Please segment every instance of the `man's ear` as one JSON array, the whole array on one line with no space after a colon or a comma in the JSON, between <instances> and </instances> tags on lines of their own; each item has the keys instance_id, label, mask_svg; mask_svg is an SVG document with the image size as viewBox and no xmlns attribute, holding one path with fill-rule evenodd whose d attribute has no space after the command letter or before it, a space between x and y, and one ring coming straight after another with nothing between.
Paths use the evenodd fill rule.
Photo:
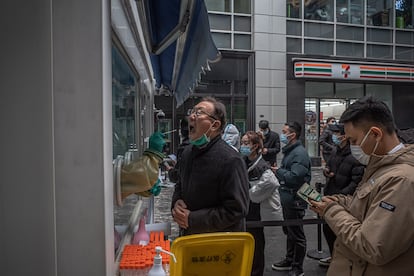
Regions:
<instances>
[{"instance_id":1,"label":"man's ear","mask_svg":"<svg viewBox=\"0 0 414 276\"><path fill-rule=\"evenodd\" d=\"M371 131L375 137L376 140L378 141L382 139L383 135L383 130L381 128L374 126L371 129Z\"/></svg>"},{"instance_id":2,"label":"man's ear","mask_svg":"<svg viewBox=\"0 0 414 276\"><path fill-rule=\"evenodd\" d=\"M217 120L215 120L212 125L212 130L216 131L220 129L221 125L221 121Z\"/></svg>"}]
</instances>

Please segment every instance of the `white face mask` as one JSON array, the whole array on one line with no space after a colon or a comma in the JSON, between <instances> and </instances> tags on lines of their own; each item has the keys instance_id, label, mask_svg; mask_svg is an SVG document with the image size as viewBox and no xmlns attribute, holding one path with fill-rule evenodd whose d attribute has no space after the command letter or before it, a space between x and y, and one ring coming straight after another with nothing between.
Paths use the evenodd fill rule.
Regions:
<instances>
[{"instance_id":1,"label":"white face mask","mask_svg":"<svg viewBox=\"0 0 414 276\"><path fill-rule=\"evenodd\" d=\"M350 145L351 152L354 158L358 160L362 165L366 165L369 163L371 155L374 153L377 148L378 144L378 141L377 141L373 150L371 153L372 154L366 154L361 148L366 139L371 131L371 129L370 129L365 136L362 141L360 145Z\"/></svg>"}]
</instances>

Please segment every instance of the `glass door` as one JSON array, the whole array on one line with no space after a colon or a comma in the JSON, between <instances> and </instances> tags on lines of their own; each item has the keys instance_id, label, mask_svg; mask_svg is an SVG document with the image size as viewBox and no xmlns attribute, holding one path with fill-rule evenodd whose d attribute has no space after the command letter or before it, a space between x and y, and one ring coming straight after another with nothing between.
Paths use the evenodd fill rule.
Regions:
<instances>
[{"instance_id":1,"label":"glass door","mask_svg":"<svg viewBox=\"0 0 414 276\"><path fill-rule=\"evenodd\" d=\"M320 121L322 122L323 121L326 125L326 120L331 117L334 117L336 121L340 121L339 120L343 112L345 111L346 107L346 100L344 99L321 99L320 102Z\"/></svg>"},{"instance_id":2,"label":"glass door","mask_svg":"<svg viewBox=\"0 0 414 276\"><path fill-rule=\"evenodd\" d=\"M306 98L305 101L305 146L307 150L310 157L315 157L319 156L319 148L318 144L319 134L319 116L320 118L319 109L319 100L314 98Z\"/></svg>"},{"instance_id":3,"label":"glass door","mask_svg":"<svg viewBox=\"0 0 414 276\"><path fill-rule=\"evenodd\" d=\"M345 110L348 104L349 100L344 99L326 98L318 99L320 98L305 98L305 146L307 150L310 157L313 158L322 156L321 151L319 144L319 139L326 126L327 119L333 117L338 122L342 114Z\"/></svg>"}]
</instances>

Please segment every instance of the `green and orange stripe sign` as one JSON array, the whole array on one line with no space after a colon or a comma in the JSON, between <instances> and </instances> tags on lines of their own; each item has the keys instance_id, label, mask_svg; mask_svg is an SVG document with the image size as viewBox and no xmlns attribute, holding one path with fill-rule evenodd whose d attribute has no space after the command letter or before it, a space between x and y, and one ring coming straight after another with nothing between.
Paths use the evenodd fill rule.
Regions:
<instances>
[{"instance_id":1,"label":"green and orange stripe sign","mask_svg":"<svg viewBox=\"0 0 414 276\"><path fill-rule=\"evenodd\" d=\"M313 62L305 62L295 62L294 67L294 74L296 78L325 78L353 80L369 80L392 81L414 81L414 67L381 66L371 65L367 65L344 63L335 63Z\"/></svg>"},{"instance_id":2,"label":"green and orange stripe sign","mask_svg":"<svg viewBox=\"0 0 414 276\"><path fill-rule=\"evenodd\" d=\"M321 77L332 77L332 65L327 63L295 63L295 77L316 77L320 78Z\"/></svg>"}]
</instances>

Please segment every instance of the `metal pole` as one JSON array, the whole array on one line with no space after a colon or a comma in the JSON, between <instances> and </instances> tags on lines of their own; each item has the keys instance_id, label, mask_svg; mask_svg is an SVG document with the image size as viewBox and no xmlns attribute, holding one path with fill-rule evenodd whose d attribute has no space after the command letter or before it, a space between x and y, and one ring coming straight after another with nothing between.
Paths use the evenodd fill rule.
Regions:
<instances>
[{"instance_id":1,"label":"metal pole","mask_svg":"<svg viewBox=\"0 0 414 276\"><path fill-rule=\"evenodd\" d=\"M329 257L330 254L329 253L322 250L322 228L321 224L317 224L317 249L310 250L307 252L307 256L311 258L319 260L325 258ZM322 183L318 182L316 183L315 184L315 189L320 193L321 193L322 187ZM317 215L318 219L320 218L319 214L318 216Z\"/></svg>"}]
</instances>

